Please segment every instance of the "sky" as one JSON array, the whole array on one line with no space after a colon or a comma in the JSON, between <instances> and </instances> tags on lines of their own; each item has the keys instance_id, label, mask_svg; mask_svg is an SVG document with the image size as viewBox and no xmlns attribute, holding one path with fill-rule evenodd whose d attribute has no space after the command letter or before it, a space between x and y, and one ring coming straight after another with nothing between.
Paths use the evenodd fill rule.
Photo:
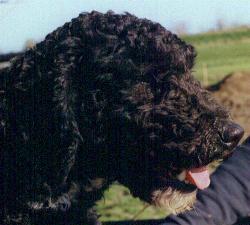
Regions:
<instances>
[{"instance_id":1,"label":"sky","mask_svg":"<svg viewBox=\"0 0 250 225\"><path fill-rule=\"evenodd\" d=\"M43 40L46 35L73 18L78 16L79 13L95 10L102 12L112 10L117 13L129 12L139 17L149 19L160 23L168 29L173 31L184 23L189 33L197 33L206 31L215 28L219 20L223 20L226 25L250 25L250 0L0 0L0 53L5 53L13 51L18 51L22 50L27 40L31 39L37 42Z\"/></svg>"}]
</instances>

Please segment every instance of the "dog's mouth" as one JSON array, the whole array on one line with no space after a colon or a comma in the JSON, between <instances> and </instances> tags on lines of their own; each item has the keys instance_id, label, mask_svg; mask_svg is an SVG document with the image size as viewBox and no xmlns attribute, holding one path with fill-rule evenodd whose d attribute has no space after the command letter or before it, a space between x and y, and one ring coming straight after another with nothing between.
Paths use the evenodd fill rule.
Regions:
<instances>
[{"instance_id":1,"label":"dog's mouth","mask_svg":"<svg viewBox=\"0 0 250 225\"><path fill-rule=\"evenodd\" d=\"M159 176L161 177L160 181L163 185L159 188L157 188L151 192L151 204L161 208L165 208L172 213L176 214L192 208L196 199L197 190L199 189L202 190L208 187L210 183L210 176L208 166L203 166L195 168L187 169L183 169L181 172L175 173L177 175L172 175L168 174L165 176Z\"/></svg>"},{"instance_id":2,"label":"dog's mouth","mask_svg":"<svg viewBox=\"0 0 250 225\"><path fill-rule=\"evenodd\" d=\"M170 175L169 173L164 176L161 175L159 180L160 184L159 188L155 188L151 193L150 203L158 207L166 209L172 213L179 213L192 208L196 199L197 190L199 189L202 190L208 187L210 183L210 176L208 166L203 166L195 168L183 169L181 172L175 173L177 175Z\"/></svg>"},{"instance_id":3,"label":"dog's mouth","mask_svg":"<svg viewBox=\"0 0 250 225\"><path fill-rule=\"evenodd\" d=\"M190 186L194 188L198 188L198 189L202 190L206 188L210 185L210 176L209 171L207 166L201 166L203 167L194 168L186 170L184 170L176 176L176 179L181 182L184 182L190 189Z\"/></svg>"},{"instance_id":4,"label":"dog's mouth","mask_svg":"<svg viewBox=\"0 0 250 225\"><path fill-rule=\"evenodd\" d=\"M158 177L165 183L169 186L184 193L189 193L198 190L203 190L209 187L210 183L210 175L212 170L208 168L212 168L219 163L230 158L233 153L233 149L229 149L222 152L218 150L218 154L215 154L209 159L204 160L204 164L188 165L179 167L173 166L169 168L164 167L162 162L155 171L157 171ZM190 162L193 161L190 157ZM185 159L186 161L189 159Z\"/></svg>"},{"instance_id":5,"label":"dog's mouth","mask_svg":"<svg viewBox=\"0 0 250 225\"><path fill-rule=\"evenodd\" d=\"M162 181L168 186L184 193L187 193L195 191L198 189L202 190L206 188L210 185L210 174L208 168L208 166L202 166L200 167L188 169L182 169L181 172L175 173L175 175L167 173L166 177L161 173L162 175L160 176Z\"/></svg>"}]
</instances>

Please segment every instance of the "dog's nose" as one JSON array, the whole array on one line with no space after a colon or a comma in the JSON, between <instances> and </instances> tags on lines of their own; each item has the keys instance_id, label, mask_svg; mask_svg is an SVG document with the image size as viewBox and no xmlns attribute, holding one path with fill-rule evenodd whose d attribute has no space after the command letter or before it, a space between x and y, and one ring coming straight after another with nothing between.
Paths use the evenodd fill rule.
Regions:
<instances>
[{"instance_id":1,"label":"dog's nose","mask_svg":"<svg viewBox=\"0 0 250 225\"><path fill-rule=\"evenodd\" d=\"M240 140L243 136L244 132L243 128L239 125L234 123L230 123L224 127L224 130L222 134L222 140L226 143L233 145L233 147L237 145Z\"/></svg>"}]
</instances>

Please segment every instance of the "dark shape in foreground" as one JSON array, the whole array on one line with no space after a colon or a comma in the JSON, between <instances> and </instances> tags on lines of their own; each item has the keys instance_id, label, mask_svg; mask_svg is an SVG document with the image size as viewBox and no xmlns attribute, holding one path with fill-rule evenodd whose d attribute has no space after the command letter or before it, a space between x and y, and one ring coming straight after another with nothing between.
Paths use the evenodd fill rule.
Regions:
<instances>
[{"instance_id":1,"label":"dark shape in foreground","mask_svg":"<svg viewBox=\"0 0 250 225\"><path fill-rule=\"evenodd\" d=\"M115 180L128 187L133 195L160 207L166 207L177 213L191 207L195 199L196 187L177 179L177 175L183 171L203 167L213 161L228 156L243 134L243 130L231 121L228 112L215 101L207 91L200 87L200 83L192 77L191 72L196 54L193 47L187 44L158 24L145 19L139 19L131 14L117 15L110 12L104 14L94 12L83 14L48 35L44 41L12 60L12 65L8 68L1 70L0 78L1 94L0 102L1 138L1 202L1 224L75 224L98 224L96 214L92 208L96 200L101 198L105 189Z\"/></svg>"}]
</instances>

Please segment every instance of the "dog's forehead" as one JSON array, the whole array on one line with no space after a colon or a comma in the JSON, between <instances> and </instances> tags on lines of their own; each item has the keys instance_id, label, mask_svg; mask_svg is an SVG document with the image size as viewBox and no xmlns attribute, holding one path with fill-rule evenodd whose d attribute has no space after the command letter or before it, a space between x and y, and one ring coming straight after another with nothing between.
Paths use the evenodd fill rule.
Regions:
<instances>
[{"instance_id":1,"label":"dog's forehead","mask_svg":"<svg viewBox=\"0 0 250 225\"><path fill-rule=\"evenodd\" d=\"M135 83L129 87L127 93L133 98L138 99L147 98L148 100L152 100L152 98L159 97L163 98L168 95L175 93L177 97L182 94L188 97L193 96L197 96L206 98L210 93L200 85L200 82L196 80L190 74L172 75L168 75L166 74L161 77L152 75L152 81L142 81ZM163 95L159 95L159 93L162 94Z\"/></svg>"},{"instance_id":2,"label":"dog's forehead","mask_svg":"<svg viewBox=\"0 0 250 225\"><path fill-rule=\"evenodd\" d=\"M200 82L195 79L191 74L186 74L178 76L176 75L171 76L163 81L159 81L158 92L155 87L146 82L139 82L135 84L131 87L127 93L126 98L128 100L132 103L139 106L138 108L144 111L143 105L147 106L147 111L151 108L152 115L156 115L159 111L162 117L168 116L175 115L175 118L181 117L182 118L186 118L185 121L195 120L202 117L206 120L208 119L213 120L217 118L221 118L221 119L229 117L228 111L222 106L218 103L211 93L201 86Z\"/></svg>"}]
</instances>

